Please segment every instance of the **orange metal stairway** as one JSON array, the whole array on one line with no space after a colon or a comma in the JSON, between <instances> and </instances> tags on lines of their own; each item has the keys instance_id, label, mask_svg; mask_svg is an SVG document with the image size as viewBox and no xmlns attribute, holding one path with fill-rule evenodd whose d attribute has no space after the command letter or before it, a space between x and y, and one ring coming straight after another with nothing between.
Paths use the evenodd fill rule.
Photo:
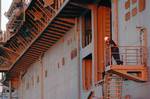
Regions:
<instances>
[{"instance_id":1,"label":"orange metal stairway","mask_svg":"<svg viewBox=\"0 0 150 99\"><path fill-rule=\"evenodd\" d=\"M51 5L47 6L43 1L39 0L32 0L30 4L25 10L25 19L21 25L17 29L13 34L7 41L3 46L8 49L14 52L17 52L17 55L11 55L11 57L14 57L10 64L8 64L8 74L9 74L13 77L18 77L20 74L20 72L25 72L28 67L34 62L45 52L59 40L70 30L74 27L75 23L75 18L76 18L80 17L83 12L89 10L87 6L80 4L74 2L74 0L54 0L57 2L55 2Z\"/></svg>"},{"instance_id":2,"label":"orange metal stairway","mask_svg":"<svg viewBox=\"0 0 150 99\"><path fill-rule=\"evenodd\" d=\"M104 95L103 99L122 99L122 87L123 81L122 77L119 76L111 73L107 73L105 76L104 81Z\"/></svg>"}]
</instances>

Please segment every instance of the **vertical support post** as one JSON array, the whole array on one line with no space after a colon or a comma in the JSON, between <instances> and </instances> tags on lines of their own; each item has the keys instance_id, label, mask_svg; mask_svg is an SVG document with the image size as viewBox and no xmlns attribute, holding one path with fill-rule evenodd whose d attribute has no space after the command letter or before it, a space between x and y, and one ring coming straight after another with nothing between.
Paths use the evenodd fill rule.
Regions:
<instances>
[{"instance_id":1,"label":"vertical support post","mask_svg":"<svg viewBox=\"0 0 150 99\"><path fill-rule=\"evenodd\" d=\"M83 35L82 35L83 32L82 32L83 31L83 28L82 27L83 18L82 17L80 17L80 21L79 21L79 28L81 29L79 31L81 32L79 33L79 37L81 37L79 38L79 58L81 58L79 59L80 61L79 61L80 66L79 67L80 67L80 75L82 75L82 76L80 76L80 88L81 88L80 92L81 92L80 95L81 95L82 92L81 92L81 90L83 90L83 87L84 85L83 85L83 75L82 74L83 73L83 68L82 68L82 57L81 57L81 54L82 54L81 48L82 49L82 45L84 44L82 43L82 37Z\"/></svg>"},{"instance_id":2,"label":"vertical support post","mask_svg":"<svg viewBox=\"0 0 150 99\"><path fill-rule=\"evenodd\" d=\"M106 57L105 53L106 45L105 47L104 37L106 36L110 36L110 27L111 29L110 24L111 22L110 21L111 17L110 19L111 9L107 7L100 6L99 8L98 6L97 14L98 18L97 16L97 34L94 35L95 39L94 37L94 45L97 46L93 48L97 51L97 54L95 52L95 55L97 55L97 62L97 66L95 65L96 66L95 69L96 70L95 73L95 81L98 82L101 80L102 80L104 71L105 71L105 55Z\"/></svg>"},{"instance_id":3,"label":"vertical support post","mask_svg":"<svg viewBox=\"0 0 150 99\"><path fill-rule=\"evenodd\" d=\"M92 81L94 81L93 85L94 84L99 80L97 80L97 76L98 68L97 70L98 64L98 45L97 47L98 41L98 37L97 39L98 31L98 26L97 28L98 24L97 22L98 20L98 11L97 13L98 9L97 6L95 6L93 7L92 16L92 33L93 37L92 35L92 41L94 48L93 52L94 50L93 55L93 65L94 63L93 67L94 65L93 71L94 69L93 74L94 72L94 78L93 76L94 80Z\"/></svg>"},{"instance_id":4,"label":"vertical support post","mask_svg":"<svg viewBox=\"0 0 150 99\"><path fill-rule=\"evenodd\" d=\"M2 23L1 20L2 22L1 17L2 19L1 15L2 17L1 10L2 4L2 0L0 0L0 34L2 34L2 27L1 26Z\"/></svg>"},{"instance_id":5,"label":"vertical support post","mask_svg":"<svg viewBox=\"0 0 150 99\"><path fill-rule=\"evenodd\" d=\"M144 50L143 55L144 59L143 59L145 66L147 63L147 56L148 58L147 54L148 55L147 51L148 53L147 46L147 36L148 38L147 32L147 28L144 28L143 32L144 30Z\"/></svg>"},{"instance_id":6,"label":"vertical support post","mask_svg":"<svg viewBox=\"0 0 150 99\"><path fill-rule=\"evenodd\" d=\"M4 99L4 93L3 91L1 95L2 99Z\"/></svg>"},{"instance_id":7,"label":"vertical support post","mask_svg":"<svg viewBox=\"0 0 150 99\"><path fill-rule=\"evenodd\" d=\"M0 33L1 31L1 1L3 0L0 0Z\"/></svg>"},{"instance_id":8,"label":"vertical support post","mask_svg":"<svg viewBox=\"0 0 150 99\"><path fill-rule=\"evenodd\" d=\"M23 72L21 72L19 78L20 85L21 91L21 97L20 95L21 99L23 99L23 81L22 80Z\"/></svg>"},{"instance_id":9,"label":"vertical support post","mask_svg":"<svg viewBox=\"0 0 150 99\"><path fill-rule=\"evenodd\" d=\"M11 86L11 79L9 82L9 99L12 99L12 95Z\"/></svg>"},{"instance_id":10,"label":"vertical support post","mask_svg":"<svg viewBox=\"0 0 150 99\"><path fill-rule=\"evenodd\" d=\"M40 83L41 91L40 89L41 93L41 99L44 99L44 73L43 75L44 71L44 68L42 59L43 55L42 54L39 60L40 62L41 67L40 65L41 68L40 69L41 78L40 76L41 80L40 78Z\"/></svg>"},{"instance_id":11,"label":"vertical support post","mask_svg":"<svg viewBox=\"0 0 150 99\"><path fill-rule=\"evenodd\" d=\"M78 18L75 18L75 30L77 37L76 41L77 39L77 53L80 53L80 27L78 26L82 23L80 23ZM80 93L81 90L81 86L80 88L81 84L80 86L81 77L79 76L81 76L80 67L80 54L77 54L78 60L78 80L79 78L78 83L78 89L79 87L78 92L78 99L81 99L81 91Z\"/></svg>"},{"instance_id":12,"label":"vertical support post","mask_svg":"<svg viewBox=\"0 0 150 99\"><path fill-rule=\"evenodd\" d=\"M25 0L21 1L23 2L23 12L24 10L23 15L23 22L25 22L25 17L26 19L25 14L26 16L25 11L26 9L25 8L26 4L25 6L26 2Z\"/></svg>"},{"instance_id":13,"label":"vertical support post","mask_svg":"<svg viewBox=\"0 0 150 99\"><path fill-rule=\"evenodd\" d=\"M114 27L115 41L118 46L118 37L119 33L118 30L119 32L118 25L118 0L114 0Z\"/></svg>"}]
</instances>

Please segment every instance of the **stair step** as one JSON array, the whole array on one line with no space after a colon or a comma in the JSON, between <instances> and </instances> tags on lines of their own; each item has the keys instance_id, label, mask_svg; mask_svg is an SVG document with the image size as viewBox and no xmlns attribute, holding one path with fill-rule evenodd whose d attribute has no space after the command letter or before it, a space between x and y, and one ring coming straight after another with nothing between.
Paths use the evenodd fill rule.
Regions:
<instances>
[{"instance_id":1,"label":"stair step","mask_svg":"<svg viewBox=\"0 0 150 99\"><path fill-rule=\"evenodd\" d=\"M122 78L115 74L106 74L105 78L106 76L106 78L104 82L105 89L104 87L105 91L104 90L105 93L104 97L106 97L103 99L121 99L122 93L123 78Z\"/></svg>"}]
</instances>

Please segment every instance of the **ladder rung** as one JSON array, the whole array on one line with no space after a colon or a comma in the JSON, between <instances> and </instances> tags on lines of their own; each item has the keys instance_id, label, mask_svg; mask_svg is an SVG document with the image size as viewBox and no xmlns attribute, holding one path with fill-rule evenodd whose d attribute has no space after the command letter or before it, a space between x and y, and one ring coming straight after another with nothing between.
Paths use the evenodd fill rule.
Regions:
<instances>
[{"instance_id":1,"label":"ladder rung","mask_svg":"<svg viewBox=\"0 0 150 99\"><path fill-rule=\"evenodd\" d=\"M120 79L118 78L119 79L114 78L110 78L106 80L122 80L124 79Z\"/></svg>"},{"instance_id":2,"label":"ladder rung","mask_svg":"<svg viewBox=\"0 0 150 99\"><path fill-rule=\"evenodd\" d=\"M123 85L121 84L114 84L108 83L106 84L117 85Z\"/></svg>"},{"instance_id":3,"label":"ladder rung","mask_svg":"<svg viewBox=\"0 0 150 99\"><path fill-rule=\"evenodd\" d=\"M112 94L117 94L116 92ZM119 93L118 91L118 95L119 94L122 92ZM109 91L108 93L110 93Z\"/></svg>"},{"instance_id":4,"label":"ladder rung","mask_svg":"<svg viewBox=\"0 0 150 99\"><path fill-rule=\"evenodd\" d=\"M122 84L115 85L109 84L112 86L122 86Z\"/></svg>"},{"instance_id":5,"label":"ladder rung","mask_svg":"<svg viewBox=\"0 0 150 99\"><path fill-rule=\"evenodd\" d=\"M120 90L108 90L111 91L116 91L114 92L118 91L122 91Z\"/></svg>"},{"instance_id":6,"label":"ladder rung","mask_svg":"<svg viewBox=\"0 0 150 99\"><path fill-rule=\"evenodd\" d=\"M121 96L122 91L123 79L124 78L122 78L117 75L111 74L109 75L110 74L106 75L106 78L104 82L104 86L107 86L105 88L107 89L103 92L107 93L105 94L104 95L105 98L103 99L121 99L122 94Z\"/></svg>"}]
</instances>

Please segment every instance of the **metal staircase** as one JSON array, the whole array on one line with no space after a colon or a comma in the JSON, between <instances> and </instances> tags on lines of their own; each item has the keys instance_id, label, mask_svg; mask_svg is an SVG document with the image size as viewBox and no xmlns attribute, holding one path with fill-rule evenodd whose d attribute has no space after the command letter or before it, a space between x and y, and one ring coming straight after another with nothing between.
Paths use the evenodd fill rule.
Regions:
<instances>
[{"instance_id":1,"label":"metal staircase","mask_svg":"<svg viewBox=\"0 0 150 99\"><path fill-rule=\"evenodd\" d=\"M123 82L123 78L115 74L108 73L105 75L104 82L104 95L103 99L121 99L122 95L122 88Z\"/></svg>"},{"instance_id":2,"label":"metal staircase","mask_svg":"<svg viewBox=\"0 0 150 99\"><path fill-rule=\"evenodd\" d=\"M22 24L18 24L21 26L19 27L17 22L16 24L18 25L10 25L15 23L15 21L10 21L7 25L12 35L7 36L10 38L4 41L8 41L3 44L3 46L9 50L12 54L9 54L11 59L7 59L7 60L11 60L7 66L8 67L6 70L5 66L0 66L0 71L9 71L9 74L14 77L19 77L21 71L25 71L32 63L39 59L40 56L52 46L59 40L70 30L74 27L75 23L75 19L81 16L83 12L89 10L88 7L79 3L73 2L76 0L55 0L55 2L49 2L47 6L47 1L39 0L32 0L29 4L25 9L24 14L25 16ZM13 26L18 27L17 30L13 28L15 27ZM0 56L0 61L2 60ZM10 13L9 18L11 14L12 13ZM12 8L10 11L11 12Z\"/></svg>"}]
</instances>

